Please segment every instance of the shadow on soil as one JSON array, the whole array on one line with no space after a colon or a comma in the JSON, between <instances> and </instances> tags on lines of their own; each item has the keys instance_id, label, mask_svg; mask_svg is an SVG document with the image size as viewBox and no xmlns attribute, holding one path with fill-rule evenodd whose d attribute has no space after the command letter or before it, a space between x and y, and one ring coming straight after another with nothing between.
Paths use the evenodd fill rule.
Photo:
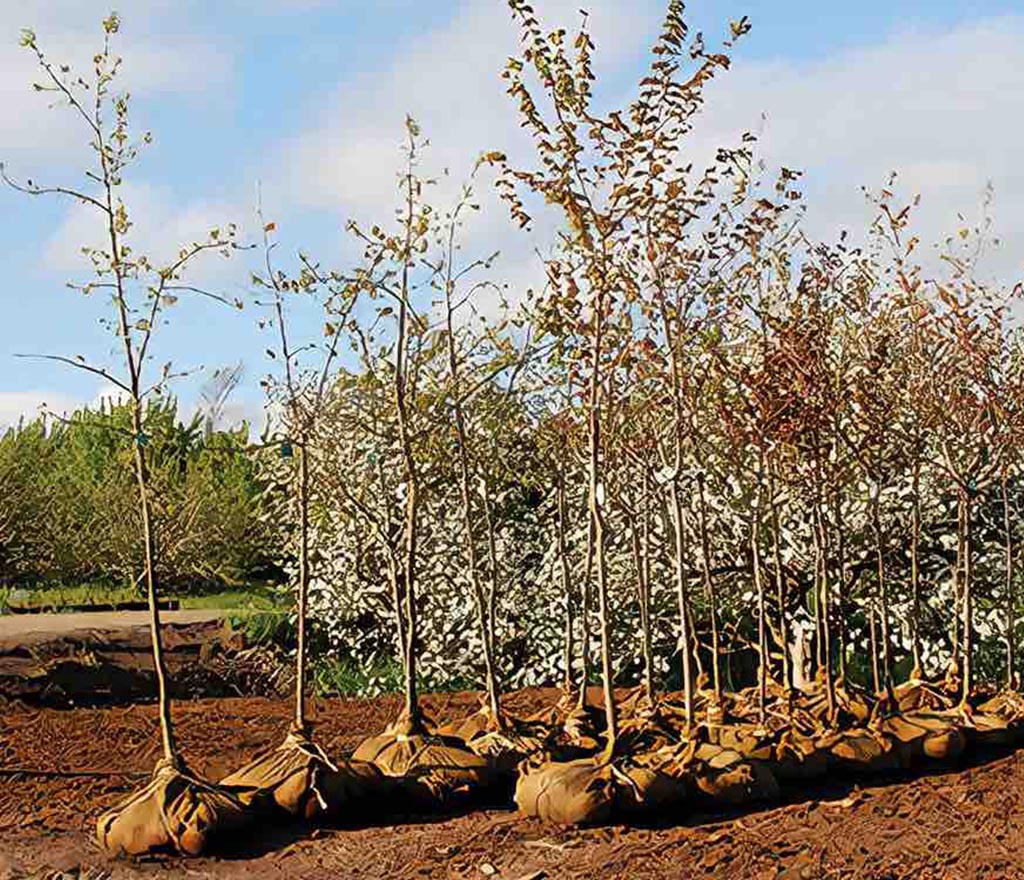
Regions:
<instances>
[{"instance_id":1,"label":"shadow on soil","mask_svg":"<svg viewBox=\"0 0 1024 880\"><path fill-rule=\"evenodd\" d=\"M863 774L837 775L806 780L799 784L791 783L781 785L781 796L778 800L753 803L732 807L717 807L702 805L692 811L672 810L657 816L638 817L623 825L654 830L681 827L693 828L732 821L768 812L780 807L819 802L825 803L843 800L865 789L904 784L917 780L957 773L989 765L1013 756L1023 744L1002 745L972 745L956 760L941 762L936 761L908 769L896 769Z\"/></svg>"}]
</instances>

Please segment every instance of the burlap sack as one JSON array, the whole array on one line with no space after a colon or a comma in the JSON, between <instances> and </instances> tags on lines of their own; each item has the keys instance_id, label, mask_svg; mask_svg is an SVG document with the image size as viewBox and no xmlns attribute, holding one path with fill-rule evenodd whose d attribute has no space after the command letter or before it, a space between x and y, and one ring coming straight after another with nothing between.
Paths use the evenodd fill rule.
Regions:
<instances>
[{"instance_id":1,"label":"burlap sack","mask_svg":"<svg viewBox=\"0 0 1024 880\"><path fill-rule=\"evenodd\" d=\"M686 776L673 772L671 768L659 766L659 762L644 760L649 756L640 756L636 762L628 761L613 766L614 778L616 785L615 810L627 816L641 815L648 817L680 809L691 795Z\"/></svg>"},{"instance_id":2,"label":"burlap sack","mask_svg":"<svg viewBox=\"0 0 1024 880\"><path fill-rule=\"evenodd\" d=\"M446 802L457 796L470 794L486 787L492 781L492 769L487 759L469 750L462 741L452 737L426 734L393 732L366 739L353 753L352 761L372 763L385 776L403 779L407 794L429 806Z\"/></svg>"},{"instance_id":3,"label":"burlap sack","mask_svg":"<svg viewBox=\"0 0 1024 880\"><path fill-rule=\"evenodd\" d=\"M510 725L507 729L500 731L488 731L479 733L467 741L466 745L475 754L485 758L497 774L508 774L514 772L520 762L533 756L546 753L548 748L548 734L539 728L531 728L524 725Z\"/></svg>"},{"instance_id":4,"label":"burlap sack","mask_svg":"<svg viewBox=\"0 0 1024 880\"><path fill-rule=\"evenodd\" d=\"M715 804L732 806L761 801L772 801L778 799L780 792L777 780L765 762L747 760L739 752L709 743L703 743L696 748L686 768L694 792Z\"/></svg>"},{"instance_id":5,"label":"burlap sack","mask_svg":"<svg viewBox=\"0 0 1024 880\"><path fill-rule=\"evenodd\" d=\"M822 740L820 744L827 749L831 757L831 762L839 771L854 775L867 775L894 769L900 765L899 754L893 747L892 742L888 737L870 732L865 729L855 729L835 734Z\"/></svg>"},{"instance_id":6,"label":"burlap sack","mask_svg":"<svg viewBox=\"0 0 1024 880\"><path fill-rule=\"evenodd\" d=\"M1024 696L1014 690L1007 689L1002 691L994 697L982 703L978 707L977 712L984 715L994 716L1004 721L1015 742L1020 737L1021 731L1024 730Z\"/></svg>"},{"instance_id":7,"label":"burlap sack","mask_svg":"<svg viewBox=\"0 0 1024 880\"><path fill-rule=\"evenodd\" d=\"M602 765L589 758L566 762L543 762L536 766L524 765L516 787L515 800L520 812L527 816L539 818L547 822L568 825L589 825L605 823L611 817L616 794L612 771L609 764Z\"/></svg>"},{"instance_id":8,"label":"burlap sack","mask_svg":"<svg viewBox=\"0 0 1024 880\"><path fill-rule=\"evenodd\" d=\"M175 852L192 856L201 854L214 842L223 840L243 827L251 819L251 814L237 798L223 788L200 781L168 762L161 762L157 766L149 783L126 798L98 818L96 830L97 842L107 851L116 854L138 855L160 852Z\"/></svg>"},{"instance_id":9,"label":"burlap sack","mask_svg":"<svg viewBox=\"0 0 1024 880\"><path fill-rule=\"evenodd\" d=\"M750 724L732 724L709 728L708 735L709 741L724 748L737 752L748 760L770 761L773 757L773 744L771 735L767 731Z\"/></svg>"},{"instance_id":10,"label":"burlap sack","mask_svg":"<svg viewBox=\"0 0 1024 880\"><path fill-rule=\"evenodd\" d=\"M829 762L829 751L818 744L813 737L805 736L794 730L786 730L781 733L773 751L772 770L779 782L807 781L824 776L828 772Z\"/></svg>"},{"instance_id":11,"label":"burlap sack","mask_svg":"<svg viewBox=\"0 0 1024 880\"><path fill-rule=\"evenodd\" d=\"M679 743L679 734L675 729L673 720L662 715L658 706L641 714L636 714L621 721L616 745L621 751L633 754L650 754L666 748L671 748Z\"/></svg>"},{"instance_id":12,"label":"burlap sack","mask_svg":"<svg viewBox=\"0 0 1024 880\"><path fill-rule=\"evenodd\" d=\"M310 819L322 815L344 816L356 804L381 793L383 781L380 771L373 765L355 761L334 764L305 731L293 728L280 746L259 756L247 765L221 780L221 785L230 788L245 805L276 807L289 815Z\"/></svg>"},{"instance_id":13,"label":"burlap sack","mask_svg":"<svg viewBox=\"0 0 1024 880\"><path fill-rule=\"evenodd\" d=\"M970 739L982 746L1011 746L1017 741L1017 732L1012 725L998 715L980 712L976 712L970 717L974 727L967 728L965 732Z\"/></svg>"},{"instance_id":14,"label":"burlap sack","mask_svg":"<svg viewBox=\"0 0 1024 880\"><path fill-rule=\"evenodd\" d=\"M871 715L871 703L864 693L850 684L843 682L837 682L833 689L837 723L847 721L857 724L866 724ZM796 695L794 706L809 713L820 722L827 723L829 712L828 694L821 674L818 679Z\"/></svg>"},{"instance_id":15,"label":"burlap sack","mask_svg":"<svg viewBox=\"0 0 1024 880\"><path fill-rule=\"evenodd\" d=\"M959 716L952 712L916 711L881 719L874 725L877 730L892 740L895 753L901 767L913 767L925 761L948 761L960 756L966 745L966 735L960 723Z\"/></svg>"},{"instance_id":16,"label":"burlap sack","mask_svg":"<svg viewBox=\"0 0 1024 880\"><path fill-rule=\"evenodd\" d=\"M920 710L928 710L941 711L954 708L956 699L939 686L921 679L912 679L893 688L893 693L896 700L898 710L903 713Z\"/></svg>"},{"instance_id":17,"label":"burlap sack","mask_svg":"<svg viewBox=\"0 0 1024 880\"><path fill-rule=\"evenodd\" d=\"M436 728L437 735L456 737L468 743L475 736L497 729L498 725L488 707L484 707L466 717L453 720Z\"/></svg>"}]
</instances>

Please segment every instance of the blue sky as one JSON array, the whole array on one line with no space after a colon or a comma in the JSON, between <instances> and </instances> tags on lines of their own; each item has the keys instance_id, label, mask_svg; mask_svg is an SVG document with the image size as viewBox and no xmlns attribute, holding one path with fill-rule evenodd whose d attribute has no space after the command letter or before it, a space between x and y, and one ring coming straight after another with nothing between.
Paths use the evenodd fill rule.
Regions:
<instances>
[{"instance_id":1,"label":"blue sky","mask_svg":"<svg viewBox=\"0 0 1024 880\"><path fill-rule=\"evenodd\" d=\"M135 170L128 193L141 239L155 250L232 219L251 231L258 183L268 217L279 224L283 259L300 246L336 265L349 258L342 227L348 216L375 222L390 217L402 119L413 112L434 142L429 161L460 179L483 149L524 149L497 74L516 37L502 0L381 0L377 2L134 0L117 5L123 19L124 83L134 92L136 125L153 130L157 141ZM976 213L986 181L995 185L995 223L1007 245L993 258L992 273L1007 280L1024 274L1024 171L1015 157L1024 138L1024 0L828 3L774 1L716 2L689 3L689 20L710 36L721 33L728 19L749 14L755 28L736 51L734 69L712 88L708 113L693 142L697 156L751 128L759 129L766 162L805 168L811 208L807 223L823 234L864 223L860 185L880 186L889 170L900 169L909 191L921 191L924 238L938 238L957 226L956 212ZM91 234L80 213L65 203L30 199L5 190L0 191L0 262L5 268L0 300L0 424L34 413L42 400L57 410L95 399L103 390L94 378L50 364L14 359L15 352L78 354L103 361L112 346L95 321L101 304L64 289L65 280L83 277L75 248ZM16 46L20 27L33 27L54 59L87 60L97 44L99 22L110 7L92 0L5 0L0 35L0 155L12 174L45 182L75 182L85 162L84 139L30 90L30 59ZM247 372L236 410L254 417L261 407L257 381L265 366L255 310L236 313L205 305L183 307L158 343L177 367L245 362ZM626 100L657 28L662 5L654 0L535 0L544 20L571 27L581 5L588 5L597 42L604 100ZM484 255L499 246L505 256L499 270L515 288L535 277L531 238L514 234L500 206L485 198L485 212L470 231L467 247ZM252 260L243 258L202 268L203 283L243 297ZM177 389L186 402L195 396L195 380Z\"/></svg>"}]
</instances>

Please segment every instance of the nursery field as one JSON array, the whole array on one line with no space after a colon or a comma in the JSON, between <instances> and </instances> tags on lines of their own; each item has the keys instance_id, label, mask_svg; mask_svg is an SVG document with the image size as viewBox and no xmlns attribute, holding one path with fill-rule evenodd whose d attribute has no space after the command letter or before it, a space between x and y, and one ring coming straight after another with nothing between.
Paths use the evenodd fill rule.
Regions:
<instances>
[{"instance_id":1,"label":"nursery field","mask_svg":"<svg viewBox=\"0 0 1024 880\"><path fill-rule=\"evenodd\" d=\"M148 610L130 626L114 615L84 633L56 620L47 637L0 636L0 876L426 877L449 878L683 877L876 878L1024 877L1024 693L1019 660L1024 619L1024 282L991 279L979 260L994 243L987 212L937 243L934 269L913 233L919 199L896 186L863 189L873 220L863 238L818 239L806 225L801 171L767 165L751 131L700 161L688 143L709 82L725 73L750 20L730 21L715 52L671 0L634 98L616 110L597 98L593 43L584 12L575 35L548 29L527 0L506 0L520 43L500 75L533 152L486 150L457 194L432 175L428 137L406 117L395 211L383 225L349 221L343 267L279 252L278 221L257 209L256 238L232 222L192 241L167 265L140 251L120 186L137 156L110 15L88 80L51 61L30 29L21 35L45 85L87 130L95 158L85 191L0 174L19 193L72 197L95 219L104 244L82 248L96 278L67 286L104 301L114 362L39 355L105 379L119 398L58 420L46 414L0 436L0 603L16 611L81 604L59 584L109 585ZM250 315L266 331L263 432L214 430L242 368L215 370L200 392L208 413L183 422L170 383L188 378L153 339L178 301L195 295ZM461 253L485 176L514 224L543 237L535 284L508 291L491 257ZM243 262L244 293L222 295L185 276L204 253ZM161 614L178 595L238 613ZM265 584L260 601L230 591Z\"/></svg>"},{"instance_id":2,"label":"nursery field","mask_svg":"<svg viewBox=\"0 0 1024 880\"><path fill-rule=\"evenodd\" d=\"M154 705L67 710L37 709L12 701L0 707L0 763L5 769L0 794L0 877L46 876L57 869L72 877L183 876L242 877L314 877L551 878L760 877L957 878L1021 876L1024 853L1024 756L990 749L955 767L921 774L891 774L863 784L839 780L787 789L779 805L680 814L665 821L587 829L562 829L519 816L511 806L485 805L447 815L383 817L367 823L353 815L351 827L292 828L249 832L240 850L217 858L129 862L102 855L91 841L96 816L150 773L160 749ZM196 772L215 779L263 748L277 744L292 709L285 699L196 699L176 706L181 741ZM364 737L378 732L399 710L397 697L372 700L328 699L313 704L319 741L332 756L347 753ZM427 696L424 708L438 720L467 714L478 706L478 693ZM558 692L538 689L508 695L509 710L522 714L552 704ZM11 774L13 767L44 768L53 775Z\"/></svg>"}]
</instances>

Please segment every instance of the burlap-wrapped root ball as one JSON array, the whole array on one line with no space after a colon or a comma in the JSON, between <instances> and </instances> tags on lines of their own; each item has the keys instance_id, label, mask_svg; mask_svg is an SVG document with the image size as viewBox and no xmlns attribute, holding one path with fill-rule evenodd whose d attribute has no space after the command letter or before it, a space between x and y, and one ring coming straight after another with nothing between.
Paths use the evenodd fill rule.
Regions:
<instances>
[{"instance_id":1,"label":"burlap-wrapped root ball","mask_svg":"<svg viewBox=\"0 0 1024 880\"><path fill-rule=\"evenodd\" d=\"M333 763L310 737L308 731L293 726L282 745L256 757L253 761L221 780L221 785L230 788L244 804L281 810L290 815L310 820L320 816L342 817L356 804L381 794L384 784L383 776L374 765L356 761Z\"/></svg>"},{"instance_id":2,"label":"burlap-wrapped root ball","mask_svg":"<svg viewBox=\"0 0 1024 880\"><path fill-rule=\"evenodd\" d=\"M895 769L900 766L900 751L894 746L895 740L891 737L865 729L854 729L830 735L821 739L819 744L828 750L830 757L830 764L841 772L855 776L870 775Z\"/></svg>"},{"instance_id":3,"label":"burlap-wrapped root ball","mask_svg":"<svg viewBox=\"0 0 1024 880\"><path fill-rule=\"evenodd\" d=\"M463 741L453 737L426 733L404 718L386 733L366 740L353 752L352 761L371 763L385 776L401 780L403 790L420 806L431 807L446 803L455 797L466 796L485 788L493 781L491 762L468 749Z\"/></svg>"},{"instance_id":4,"label":"burlap-wrapped root ball","mask_svg":"<svg viewBox=\"0 0 1024 880\"><path fill-rule=\"evenodd\" d=\"M515 800L521 813L548 822L566 825L592 825L607 822L611 817L616 794L614 776L609 764L600 764L589 758L565 762L546 762L523 768L516 787Z\"/></svg>"},{"instance_id":5,"label":"burlap-wrapped root ball","mask_svg":"<svg viewBox=\"0 0 1024 880\"><path fill-rule=\"evenodd\" d=\"M953 711L915 711L893 716L880 720L877 725L878 729L893 741L901 766L912 767L926 760L944 762L954 760L961 755L967 745L967 736L957 713Z\"/></svg>"},{"instance_id":6,"label":"burlap-wrapped root ball","mask_svg":"<svg viewBox=\"0 0 1024 880\"><path fill-rule=\"evenodd\" d=\"M251 817L249 812L239 800L221 787L198 780L172 762L162 761L157 765L152 778L145 786L128 796L98 819L96 832L99 845L113 854L139 855L161 852L173 852L193 856L201 854L214 842L224 841L247 824Z\"/></svg>"},{"instance_id":7,"label":"burlap-wrapped root ball","mask_svg":"<svg viewBox=\"0 0 1024 880\"><path fill-rule=\"evenodd\" d=\"M699 794L716 806L724 805L735 806L756 802L777 800L780 794L778 782L767 762L749 759L737 751L709 743L702 743L696 748L690 761L686 763L685 770L695 794Z\"/></svg>"},{"instance_id":8,"label":"burlap-wrapped root ball","mask_svg":"<svg viewBox=\"0 0 1024 880\"><path fill-rule=\"evenodd\" d=\"M497 774L511 775L521 761L546 751L549 739L548 733L538 726L516 721L508 723L503 729L479 732L465 743L472 752L486 759Z\"/></svg>"},{"instance_id":9,"label":"burlap-wrapped root ball","mask_svg":"<svg viewBox=\"0 0 1024 880\"><path fill-rule=\"evenodd\" d=\"M983 744L1002 745L1020 742L1024 733L1024 696L1014 690L1005 690L978 706L972 720L976 726L972 734L977 741Z\"/></svg>"},{"instance_id":10,"label":"burlap-wrapped root ball","mask_svg":"<svg viewBox=\"0 0 1024 880\"><path fill-rule=\"evenodd\" d=\"M684 802L689 790L684 778L666 773L656 763L626 758L613 763L599 758L584 758L567 762L540 761L524 764L516 787L515 800L521 813L547 822L564 825L592 825L606 823L617 813L627 815L652 814L661 810L678 807Z\"/></svg>"},{"instance_id":11,"label":"burlap-wrapped root ball","mask_svg":"<svg viewBox=\"0 0 1024 880\"><path fill-rule=\"evenodd\" d=\"M827 748L823 747L812 737L806 736L793 729L787 729L780 734L773 750L772 771L779 782L803 782L825 776L828 772L830 754Z\"/></svg>"}]
</instances>

